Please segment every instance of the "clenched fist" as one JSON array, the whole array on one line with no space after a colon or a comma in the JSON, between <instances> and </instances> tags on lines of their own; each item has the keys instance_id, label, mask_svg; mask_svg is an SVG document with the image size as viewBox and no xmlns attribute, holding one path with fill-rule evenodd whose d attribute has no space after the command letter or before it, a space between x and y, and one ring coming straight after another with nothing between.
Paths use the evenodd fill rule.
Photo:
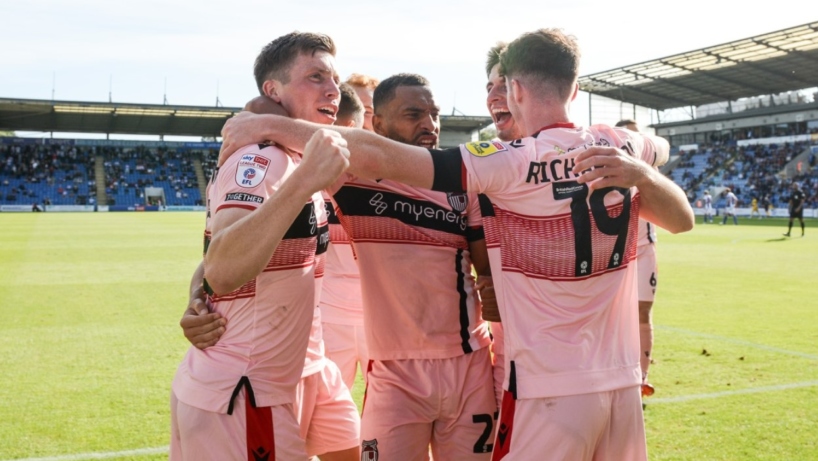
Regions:
<instances>
[{"instance_id":1,"label":"clenched fist","mask_svg":"<svg viewBox=\"0 0 818 461\"><path fill-rule=\"evenodd\" d=\"M298 170L308 175L304 180L309 181L310 190L322 190L333 184L337 179L349 166L349 152L346 141L338 132L323 129L317 131L310 139L305 147L302 160Z\"/></svg>"}]
</instances>

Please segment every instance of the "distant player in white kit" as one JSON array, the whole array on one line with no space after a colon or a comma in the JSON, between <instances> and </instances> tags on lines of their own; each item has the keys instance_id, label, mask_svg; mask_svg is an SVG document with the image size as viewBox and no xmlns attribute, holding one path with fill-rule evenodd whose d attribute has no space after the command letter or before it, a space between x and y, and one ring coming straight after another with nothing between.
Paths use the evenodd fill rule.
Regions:
<instances>
[{"instance_id":1,"label":"distant player in white kit","mask_svg":"<svg viewBox=\"0 0 818 461\"><path fill-rule=\"evenodd\" d=\"M705 190L704 193L703 198L704 216L703 220L704 224L713 222L713 214L712 197L709 190Z\"/></svg>"},{"instance_id":2,"label":"distant player in white kit","mask_svg":"<svg viewBox=\"0 0 818 461\"><path fill-rule=\"evenodd\" d=\"M736 210L735 208L737 204L738 200L735 194L731 190L730 188L726 188L724 192L725 196L725 207L723 221L720 223L723 225L727 223L728 216L732 216L734 225L738 225L737 219Z\"/></svg>"}]
</instances>

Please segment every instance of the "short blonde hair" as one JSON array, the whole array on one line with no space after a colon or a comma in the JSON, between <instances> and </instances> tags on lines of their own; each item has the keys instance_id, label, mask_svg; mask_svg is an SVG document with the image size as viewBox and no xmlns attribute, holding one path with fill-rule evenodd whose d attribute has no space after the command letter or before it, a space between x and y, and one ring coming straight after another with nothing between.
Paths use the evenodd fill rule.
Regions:
<instances>
[{"instance_id":1,"label":"short blonde hair","mask_svg":"<svg viewBox=\"0 0 818 461\"><path fill-rule=\"evenodd\" d=\"M353 73L349 77L346 81L346 83L354 87L367 88L365 89L374 90L378 86L379 80L373 77L361 74Z\"/></svg>"}]
</instances>

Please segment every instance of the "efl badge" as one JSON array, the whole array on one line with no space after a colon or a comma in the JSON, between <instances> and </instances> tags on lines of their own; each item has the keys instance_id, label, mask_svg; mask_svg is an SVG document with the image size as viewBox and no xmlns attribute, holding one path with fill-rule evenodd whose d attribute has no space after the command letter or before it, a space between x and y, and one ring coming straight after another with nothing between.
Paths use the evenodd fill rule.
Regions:
<instances>
[{"instance_id":1,"label":"efl badge","mask_svg":"<svg viewBox=\"0 0 818 461\"><path fill-rule=\"evenodd\" d=\"M240 160L237 169L235 178L237 185L247 188L253 188L261 184L265 176L270 160L260 155L246 154Z\"/></svg>"},{"instance_id":2,"label":"efl badge","mask_svg":"<svg viewBox=\"0 0 818 461\"><path fill-rule=\"evenodd\" d=\"M379 456L377 446L377 438L372 440L362 440L362 446L361 461L378 461Z\"/></svg>"},{"instance_id":3,"label":"efl badge","mask_svg":"<svg viewBox=\"0 0 818 461\"><path fill-rule=\"evenodd\" d=\"M507 149L505 145L498 141L482 141L478 142L471 142L465 144L466 149L473 155L479 157L485 157L500 152L506 151Z\"/></svg>"},{"instance_id":4,"label":"efl badge","mask_svg":"<svg viewBox=\"0 0 818 461\"><path fill-rule=\"evenodd\" d=\"M466 194L456 194L449 192L447 195L447 200L449 204L453 210L459 213L463 213L466 209L468 204L468 199Z\"/></svg>"}]
</instances>

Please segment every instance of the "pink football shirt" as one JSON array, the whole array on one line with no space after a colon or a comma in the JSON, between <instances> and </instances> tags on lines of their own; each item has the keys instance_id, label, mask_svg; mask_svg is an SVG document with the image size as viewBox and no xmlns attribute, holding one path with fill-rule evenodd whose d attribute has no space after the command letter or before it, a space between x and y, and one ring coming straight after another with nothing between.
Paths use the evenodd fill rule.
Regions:
<instances>
[{"instance_id":1,"label":"pink football shirt","mask_svg":"<svg viewBox=\"0 0 818 461\"><path fill-rule=\"evenodd\" d=\"M363 325L363 311L359 269L349 237L339 221L329 196L324 195L330 231L330 243L326 258L326 267L320 303L322 320L329 323L341 325Z\"/></svg>"},{"instance_id":2,"label":"pink football shirt","mask_svg":"<svg viewBox=\"0 0 818 461\"><path fill-rule=\"evenodd\" d=\"M367 345L371 359L377 360L426 359L455 357L487 346L490 342L487 324L482 319L479 302L475 295L475 282L471 272L469 239L483 239L477 201L475 194L450 194L414 188L388 180L372 181L347 177L344 184L332 192L338 218L352 241L360 271Z\"/></svg>"},{"instance_id":3,"label":"pink football shirt","mask_svg":"<svg viewBox=\"0 0 818 461\"><path fill-rule=\"evenodd\" d=\"M231 397L241 378L245 376L249 379L257 406L273 406L292 402L295 388L304 367L309 334L318 295L316 278L323 275L324 255L329 236L324 204L320 193L316 193L305 205L288 230L262 273L232 293L216 294L209 290L208 300L213 310L223 315L229 326L217 344L204 350L191 347L177 370L172 387L179 400L191 406L214 412L226 413L231 404ZM235 207L254 210L271 198L297 167L301 156L280 150L276 147L251 145L243 148L229 158L213 177L208 193L208 212L214 215L227 208Z\"/></svg>"},{"instance_id":4,"label":"pink football shirt","mask_svg":"<svg viewBox=\"0 0 818 461\"><path fill-rule=\"evenodd\" d=\"M640 193L635 189L606 188L591 192L571 170L579 153L592 146L617 146L654 166L666 162L668 152L649 137L625 130L598 125L587 128L575 127L569 123L543 128L536 136L510 142L477 142L463 145L456 149L461 156L458 164L451 160L448 151L433 151L436 173L434 189L456 191L464 190L485 194L491 203L491 210L484 214L485 235L492 257L494 279L498 278L494 264L499 258L501 285L497 293L505 334L506 376L515 369L517 398L537 398L599 392L637 385L641 382L635 263Z\"/></svg>"}]
</instances>

